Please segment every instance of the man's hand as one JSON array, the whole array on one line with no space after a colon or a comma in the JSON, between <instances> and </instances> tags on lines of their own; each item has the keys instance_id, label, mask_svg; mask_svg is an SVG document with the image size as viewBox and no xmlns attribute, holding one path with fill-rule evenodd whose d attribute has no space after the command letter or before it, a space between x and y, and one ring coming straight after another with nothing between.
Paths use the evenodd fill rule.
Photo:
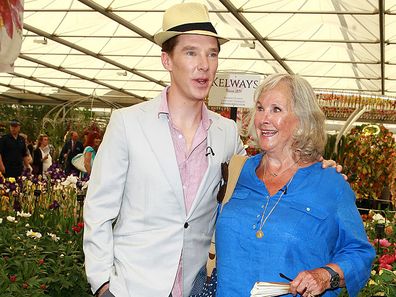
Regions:
<instances>
[{"instance_id":1,"label":"man's hand","mask_svg":"<svg viewBox=\"0 0 396 297\"><path fill-rule=\"evenodd\" d=\"M101 297L109 288L109 283L108 283L104 285L103 286L97 293L97 297Z\"/></svg>"},{"instance_id":2,"label":"man's hand","mask_svg":"<svg viewBox=\"0 0 396 297\"><path fill-rule=\"evenodd\" d=\"M322 163L322 168L329 168L333 167L335 168L337 172L342 174L345 180L349 179L348 178L345 174L342 173L342 169L343 169L342 165L337 164L334 160L326 160L321 157L319 161L323 162Z\"/></svg>"}]
</instances>

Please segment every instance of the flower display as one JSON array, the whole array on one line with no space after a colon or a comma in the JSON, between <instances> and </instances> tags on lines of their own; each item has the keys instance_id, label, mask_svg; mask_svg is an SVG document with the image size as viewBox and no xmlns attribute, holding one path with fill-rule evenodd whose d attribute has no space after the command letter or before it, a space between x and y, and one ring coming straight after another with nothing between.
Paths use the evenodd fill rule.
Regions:
<instances>
[{"instance_id":1,"label":"flower display","mask_svg":"<svg viewBox=\"0 0 396 297\"><path fill-rule=\"evenodd\" d=\"M373 265L370 279L365 288L359 293L359 297L386 296L396 296L396 233L393 227L396 225L396 214L393 212L377 212L371 211L367 214L361 216L363 220L368 237L373 246L376 250L377 254ZM345 288L341 296L348 296Z\"/></svg>"},{"instance_id":2,"label":"flower display","mask_svg":"<svg viewBox=\"0 0 396 297\"><path fill-rule=\"evenodd\" d=\"M46 176L36 177L28 174L16 179L8 179L0 178L0 296L51 296L55 297L70 296L92 296L85 274L82 247L83 224L81 220L81 210L82 204L78 202L77 195L81 195L86 182L76 177L67 177L56 163L50 170ZM17 201L18 210L14 207Z\"/></svg>"},{"instance_id":3,"label":"flower display","mask_svg":"<svg viewBox=\"0 0 396 297\"><path fill-rule=\"evenodd\" d=\"M346 138L344 146L344 152L338 162L344 166L346 175L356 195L357 199L364 199L383 200L390 196L387 192L393 192L394 190L396 175L396 144L391 132L382 125L361 125L352 129L350 133ZM396 195L393 195L393 199L396 199Z\"/></svg>"},{"instance_id":4,"label":"flower display","mask_svg":"<svg viewBox=\"0 0 396 297\"><path fill-rule=\"evenodd\" d=\"M34 177L28 174L15 180L5 179L0 179L0 290L4 296L77 296L81 297L92 296L85 274L82 241L84 226L81 213L84 200L77 197L83 195L88 182L73 176L65 176L61 169L55 164L46 177ZM363 290L359 293L359 297L384 296L396 296L396 216L394 212L372 211L361 216L369 239L377 252L377 256L372 268L371 278ZM344 288L341 295L345 297L349 294ZM20 209L16 210L14 205L17 199Z\"/></svg>"}]
</instances>

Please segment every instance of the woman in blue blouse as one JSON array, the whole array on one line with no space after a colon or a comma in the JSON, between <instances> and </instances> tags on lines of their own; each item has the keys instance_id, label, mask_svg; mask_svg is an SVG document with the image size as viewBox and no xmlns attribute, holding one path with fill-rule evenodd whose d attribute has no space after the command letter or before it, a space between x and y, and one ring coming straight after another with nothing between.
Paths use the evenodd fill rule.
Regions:
<instances>
[{"instance_id":1,"label":"woman in blue blouse","mask_svg":"<svg viewBox=\"0 0 396 297\"><path fill-rule=\"evenodd\" d=\"M290 283L290 294L307 297L318 295L323 296L338 296L341 287L346 287L350 296L355 297L370 277L371 266L375 253L367 238L360 216L355 205L355 196L349 185L335 169L323 170L317 160L322 155L326 140L324 125L325 117L318 104L311 86L303 79L295 75L283 74L276 74L266 78L256 91L255 99L256 105L253 116L255 133L263 153L249 158L245 164L231 199L224 207L216 226L216 243L218 282L217 297L241 297L250 296L250 291L256 281L282 282L281 273L292 279Z\"/></svg>"}]
</instances>

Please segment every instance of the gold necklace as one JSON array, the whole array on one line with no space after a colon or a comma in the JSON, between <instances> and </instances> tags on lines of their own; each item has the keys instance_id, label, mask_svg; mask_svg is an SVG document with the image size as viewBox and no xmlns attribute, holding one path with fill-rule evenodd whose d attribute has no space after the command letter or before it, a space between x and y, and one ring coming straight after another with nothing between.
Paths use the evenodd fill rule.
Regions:
<instances>
[{"instance_id":1,"label":"gold necklace","mask_svg":"<svg viewBox=\"0 0 396 297\"><path fill-rule=\"evenodd\" d=\"M264 236L262 229L264 226L266 222L273 212L279 203L283 196L287 191L288 188L294 177L294 174L289 181L284 188L286 189L282 191L282 192L275 204L271 209L268 214L269 215L265 215L268 206L269 204L270 198L269 194L267 197L267 201L262 214L261 216L259 228L256 232L256 236L259 240L260 239Z\"/></svg>"},{"instance_id":2,"label":"gold necklace","mask_svg":"<svg viewBox=\"0 0 396 297\"><path fill-rule=\"evenodd\" d=\"M269 172L269 173L272 177L273 178L280 176L295 165L299 163L300 159L299 159L285 169L280 172L281 173ZM268 162L267 160L264 164L263 173L263 180L266 172L267 166L267 162Z\"/></svg>"}]
</instances>

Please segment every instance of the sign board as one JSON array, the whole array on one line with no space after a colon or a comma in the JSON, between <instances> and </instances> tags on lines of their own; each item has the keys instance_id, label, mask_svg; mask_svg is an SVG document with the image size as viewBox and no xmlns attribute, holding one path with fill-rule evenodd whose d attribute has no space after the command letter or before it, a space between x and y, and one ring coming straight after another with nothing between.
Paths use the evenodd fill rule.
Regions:
<instances>
[{"instance_id":1,"label":"sign board","mask_svg":"<svg viewBox=\"0 0 396 297\"><path fill-rule=\"evenodd\" d=\"M216 75L216 76L209 94L208 102L209 106L235 107L252 108L254 104L254 94L255 90L259 84L261 79L260 75L235 74L229 73L220 73Z\"/></svg>"}]
</instances>

